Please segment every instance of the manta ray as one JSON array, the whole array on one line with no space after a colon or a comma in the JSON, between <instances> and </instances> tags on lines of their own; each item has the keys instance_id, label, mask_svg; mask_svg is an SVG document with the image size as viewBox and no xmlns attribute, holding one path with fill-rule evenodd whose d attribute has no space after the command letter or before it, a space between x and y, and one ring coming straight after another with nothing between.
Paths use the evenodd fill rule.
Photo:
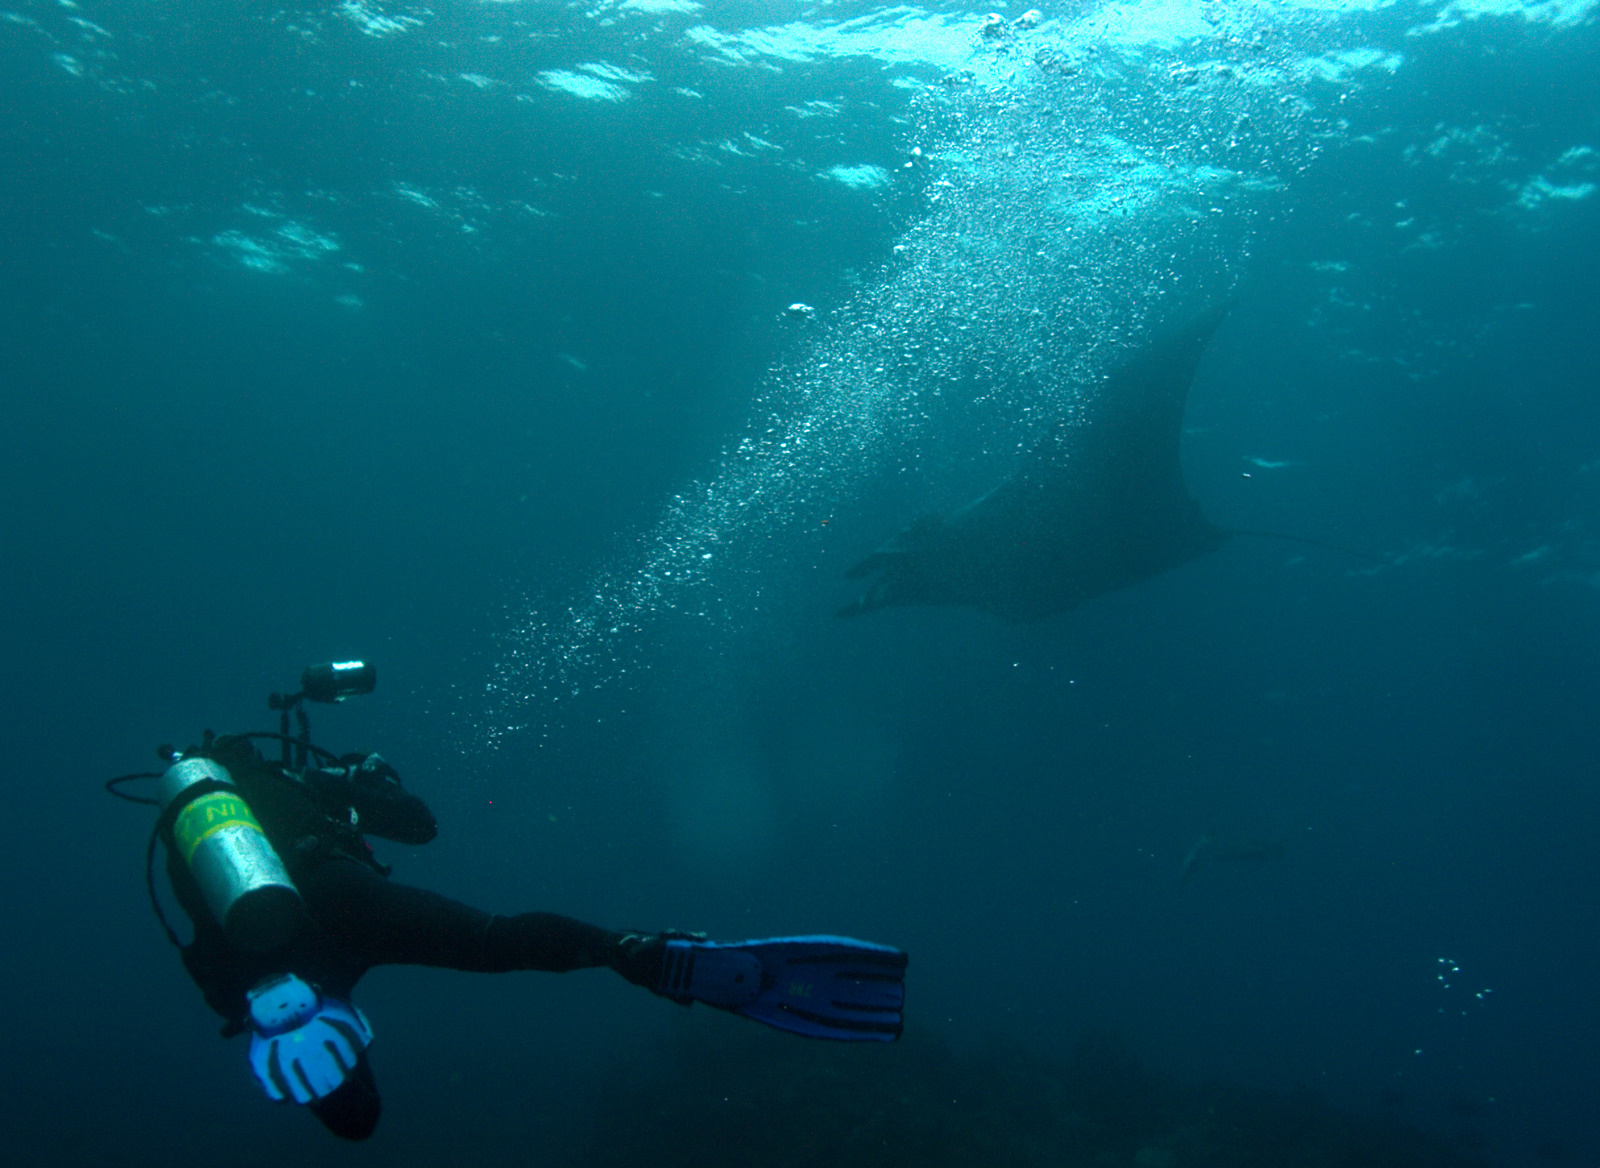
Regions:
<instances>
[{"instance_id":1,"label":"manta ray","mask_svg":"<svg viewBox=\"0 0 1600 1168\"><path fill-rule=\"evenodd\" d=\"M1018 622L1038 620L1074 608L1092 598L1154 576L1218 549L1234 533L1210 522L1187 490L1180 467L1180 437L1189 387L1206 346L1231 305L1216 306L1143 351L1107 377L1079 416L1061 421L1027 454L1018 472L984 496L948 514L921 517L848 571L850 579L875 576L862 596L840 610L838 616L855 616L893 605L966 605Z\"/></svg>"}]
</instances>

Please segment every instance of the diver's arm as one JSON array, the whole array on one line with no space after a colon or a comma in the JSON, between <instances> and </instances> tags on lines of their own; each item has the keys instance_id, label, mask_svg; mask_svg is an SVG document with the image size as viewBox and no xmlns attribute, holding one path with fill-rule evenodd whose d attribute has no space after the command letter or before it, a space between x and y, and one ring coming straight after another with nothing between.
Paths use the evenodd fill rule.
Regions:
<instances>
[{"instance_id":1,"label":"diver's arm","mask_svg":"<svg viewBox=\"0 0 1600 1168\"><path fill-rule=\"evenodd\" d=\"M403 788L398 772L375 753L367 755L348 755L341 759L342 768L307 771L307 780L322 797L353 807L357 815L359 828L363 833L405 844L418 845L431 841L438 833L434 816L423 801Z\"/></svg>"}]
</instances>

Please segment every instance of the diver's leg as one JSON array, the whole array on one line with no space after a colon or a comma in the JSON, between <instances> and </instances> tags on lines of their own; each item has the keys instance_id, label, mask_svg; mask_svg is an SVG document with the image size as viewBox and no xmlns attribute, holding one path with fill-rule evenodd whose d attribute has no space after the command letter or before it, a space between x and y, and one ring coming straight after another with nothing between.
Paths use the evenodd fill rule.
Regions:
<instances>
[{"instance_id":1,"label":"diver's leg","mask_svg":"<svg viewBox=\"0 0 1600 1168\"><path fill-rule=\"evenodd\" d=\"M309 1104L309 1108L324 1125L337 1136L354 1141L367 1139L373 1132L381 1115L381 1101L367 1056L363 1051L356 1066L342 1084L328 1095Z\"/></svg>"},{"instance_id":2,"label":"diver's leg","mask_svg":"<svg viewBox=\"0 0 1600 1168\"><path fill-rule=\"evenodd\" d=\"M626 968L638 938L551 913L526 913L509 917L497 916L430 891L386 880L365 865L335 858L297 880L312 919L327 942L368 967L383 964L413 964L483 972L538 970L557 972L599 966L615 968L633 981L635 971Z\"/></svg>"}]
</instances>

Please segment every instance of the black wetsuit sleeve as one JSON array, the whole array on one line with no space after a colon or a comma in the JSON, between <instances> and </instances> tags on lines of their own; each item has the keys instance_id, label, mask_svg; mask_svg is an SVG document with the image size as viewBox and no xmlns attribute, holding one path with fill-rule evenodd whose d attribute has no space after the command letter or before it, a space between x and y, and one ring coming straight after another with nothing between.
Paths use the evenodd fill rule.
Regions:
<instances>
[{"instance_id":1,"label":"black wetsuit sleeve","mask_svg":"<svg viewBox=\"0 0 1600 1168\"><path fill-rule=\"evenodd\" d=\"M348 756L344 768L308 771L305 778L322 799L355 809L361 833L401 843L414 845L425 844L437 836L437 824L432 812L422 800L404 789L396 772L380 759L376 767L360 765L360 756Z\"/></svg>"},{"instance_id":2,"label":"black wetsuit sleeve","mask_svg":"<svg viewBox=\"0 0 1600 1168\"><path fill-rule=\"evenodd\" d=\"M389 788L365 788L357 783L350 796L350 805L358 812L360 829L365 833L396 842L415 845L428 843L437 835L437 823L431 811L421 799L396 785Z\"/></svg>"}]
</instances>

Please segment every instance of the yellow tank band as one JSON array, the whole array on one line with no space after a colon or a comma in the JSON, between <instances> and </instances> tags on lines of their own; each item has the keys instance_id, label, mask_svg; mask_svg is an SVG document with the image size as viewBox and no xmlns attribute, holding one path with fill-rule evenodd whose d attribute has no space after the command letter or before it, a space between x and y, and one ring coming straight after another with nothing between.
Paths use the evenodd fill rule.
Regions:
<instances>
[{"instance_id":1,"label":"yellow tank band","mask_svg":"<svg viewBox=\"0 0 1600 1168\"><path fill-rule=\"evenodd\" d=\"M214 791L197 798L182 809L173 825L173 841L186 865L190 863L195 852L204 841L225 828L238 826L259 834L265 834L245 801L236 794L220 791Z\"/></svg>"}]
</instances>

